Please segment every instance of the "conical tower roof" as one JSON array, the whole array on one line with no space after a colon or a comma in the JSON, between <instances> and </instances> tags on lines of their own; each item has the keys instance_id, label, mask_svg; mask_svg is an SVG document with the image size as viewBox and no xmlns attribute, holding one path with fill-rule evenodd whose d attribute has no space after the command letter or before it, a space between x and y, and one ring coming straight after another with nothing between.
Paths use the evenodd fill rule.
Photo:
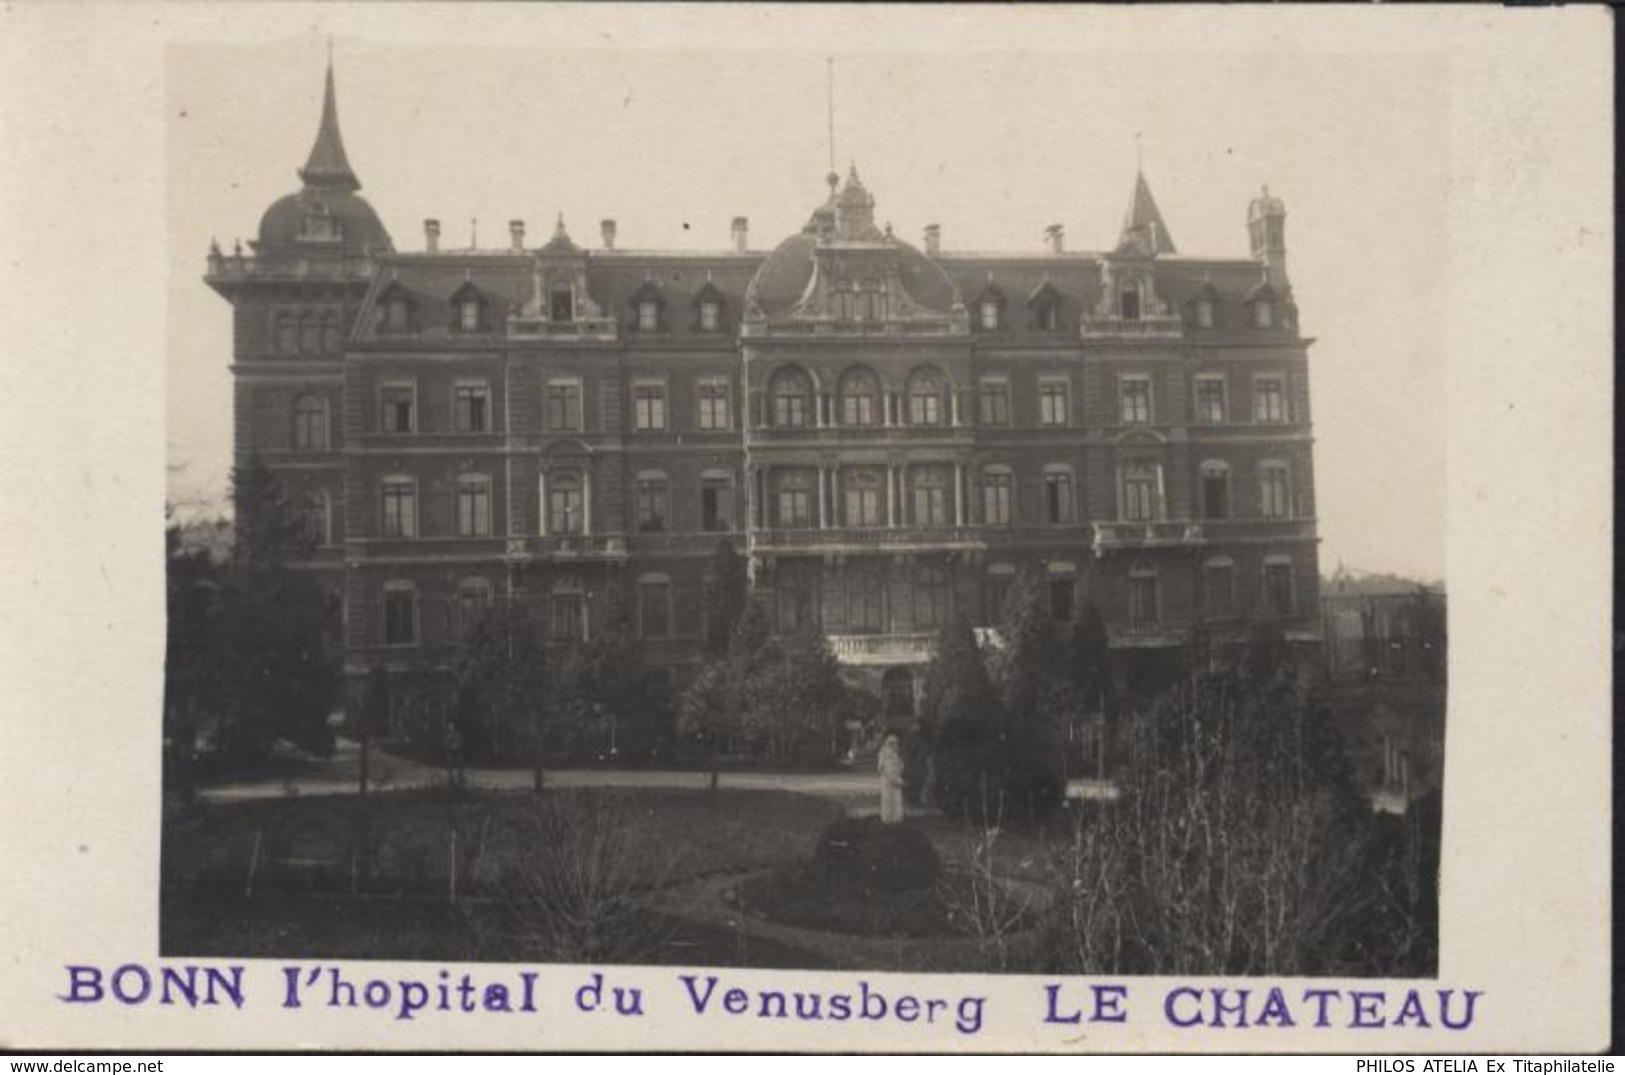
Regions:
<instances>
[{"instance_id":1,"label":"conical tower roof","mask_svg":"<svg viewBox=\"0 0 1625 1075\"><path fill-rule=\"evenodd\" d=\"M1162 217L1143 172L1137 172L1135 186L1124 222L1118 246L1139 245L1152 255L1171 254L1178 252Z\"/></svg>"},{"instance_id":2,"label":"conical tower roof","mask_svg":"<svg viewBox=\"0 0 1625 1075\"><path fill-rule=\"evenodd\" d=\"M307 187L333 190L356 191L362 186L348 162L338 122L333 67L329 59L326 76L322 115L316 139L306 163L298 173Z\"/></svg>"}]
</instances>

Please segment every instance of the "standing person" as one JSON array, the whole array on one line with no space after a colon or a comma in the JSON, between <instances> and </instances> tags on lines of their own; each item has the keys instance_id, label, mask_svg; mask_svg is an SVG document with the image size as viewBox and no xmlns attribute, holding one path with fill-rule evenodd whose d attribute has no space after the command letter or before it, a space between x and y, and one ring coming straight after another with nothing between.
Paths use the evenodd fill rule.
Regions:
<instances>
[{"instance_id":1,"label":"standing person","mask_svg":"<svg viewBox=\"0 0 1625 1075\"><path fill-rule=\"evenodd\" d=\"M881 784L881 795L880 818L883 823L901 823L904 819L903 785L904 781L904 765L899 749L897 736L888 734L879 753L877 765Z\"/></svg>"}]
</instances>

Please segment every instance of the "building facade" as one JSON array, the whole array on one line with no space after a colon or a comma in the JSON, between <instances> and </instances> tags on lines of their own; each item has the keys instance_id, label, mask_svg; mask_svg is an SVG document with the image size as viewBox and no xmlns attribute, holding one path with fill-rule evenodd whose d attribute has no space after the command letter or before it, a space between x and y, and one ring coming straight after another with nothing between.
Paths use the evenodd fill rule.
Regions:
<instances>
[{"instance_id":1,"label":"building facade","mask_svg":"<svg viewBox=\"0 0 1625 1075\"><path fill-rule=\"evenodd\" d=\"M852 677L906 712L937 629L958 610L990 625L1018 572L1041 571L1053 615L1064 622L1093 600L1129 670L1176 656L1198 622L1211 634L1270 618L1301 643L1319 640L1319 599L1307 354L1287 273L1283 204L1266 191L1246 207L1247 257L1181 255L1141 174L1119 237L1105 252L1070 251L1057 224L1031 253L977 254L953 252L933 224L918 247L880 227L858 171L833 175L802 230L765 251L752 246L746 218L734 219L729 246L707 254L624 250L609 219L589 250L559 220L539 245L514 220L504 249L443 250L437 221L425 221L422 249L401 251L365 199L343 148L330 69L320 128L298 190L268 208L250 252L210 250L206 281L234 307L235 461L258 458L283 478L318 546L309 563L342 604L347 674L408 663L503 596L526 601L558 643L588 638L612 588L631 596L647 659L681 683L700 660L703 576L719 540L734 543L782 628L819 627Z\"/></svg>"}]
</instances>

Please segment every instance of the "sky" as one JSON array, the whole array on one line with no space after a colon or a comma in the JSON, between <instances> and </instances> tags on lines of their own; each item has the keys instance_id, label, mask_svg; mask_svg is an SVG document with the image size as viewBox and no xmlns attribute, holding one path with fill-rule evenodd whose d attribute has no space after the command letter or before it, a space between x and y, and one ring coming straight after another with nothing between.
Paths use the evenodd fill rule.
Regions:
<instances>
[{"instance_id":1,"label":"sky","mask_svg":"<svg viewBox=\"0 0 1625 1075\"><path fill-rule=\"evenodd\" d=\"M877 218L916 244L925 223L940 223L947 250L1039 251L1045 226L1062 222L1071 250L1107 249L1115 239L1140 161L1181 254L1245 256L1247 203L1264 183L1287 204L1288 263L1309 352L1322 565L1437 579L1446 576L1446 204L1449 130L1444 65L1428 50L1360 49L1323 37L1313 50L1282 48L1265 23L1230 22L1220 48L1202 35L1125 36L1110 13L1004 10L996 20L974 12L874 12L861 35L852 16L758 8L719 34L714 12L690 31L649 35L625 20L521 20L506 34L407 36L383 26L314 17L266 40L174 42L165 63L169 257L168 444L171 499L198 512L219 501L230 469L230 307L201 282L208 243L252 239L264 208L293 189L317 129L328 34L332 34L340 119L350 161L399 250L422 249L422 219L442 219L445 246L505 246L509 218L526 219L531 242L541 242L561 211L576 240L595 246L599 219L616 218L622 248L722 249L733 216L749 217L752 247L768 248L799 228L821 197L829 159L827 59L834 58L834 156L841 171L854 161L877 202Z\"/></svg>"}]
</instances>

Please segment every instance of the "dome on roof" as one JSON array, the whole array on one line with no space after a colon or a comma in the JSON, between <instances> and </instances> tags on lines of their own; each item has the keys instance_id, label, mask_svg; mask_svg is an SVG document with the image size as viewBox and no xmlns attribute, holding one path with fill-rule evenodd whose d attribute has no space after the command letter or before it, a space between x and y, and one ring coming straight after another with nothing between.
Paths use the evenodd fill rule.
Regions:
<instances>
[{"instance_id":1,"label":"dome on roof","mask_svg":"<svg viewBox=\"0 0 1625 1075\"><path fill-rule=\"evenodd\" d=\"M803 295L814 272L813 254L818 244L818 237L805 231L791 236L779 244L759 266L750 286L762 311L770 317L787 313ZM954 305L954 288L952 282L940 265L917 248L893 238L889 245L895 249L899 278L911 298L920 305L931 309L947 311Z\"/></svg>"},{"instance_id":2,"label":"dome on roof","mask_svg":"<svg viewBox=\"0 0 1625 1075\"><path fill-rule=\"evenodd\" d=\"M279 246L304 242L328 244L347 250L381 252L392 250L391 240L376 212L364 198L350 191L308 188L280 198L269 207L261 219L258 240L260 245Z\"/></svg>"}]
</instances>

